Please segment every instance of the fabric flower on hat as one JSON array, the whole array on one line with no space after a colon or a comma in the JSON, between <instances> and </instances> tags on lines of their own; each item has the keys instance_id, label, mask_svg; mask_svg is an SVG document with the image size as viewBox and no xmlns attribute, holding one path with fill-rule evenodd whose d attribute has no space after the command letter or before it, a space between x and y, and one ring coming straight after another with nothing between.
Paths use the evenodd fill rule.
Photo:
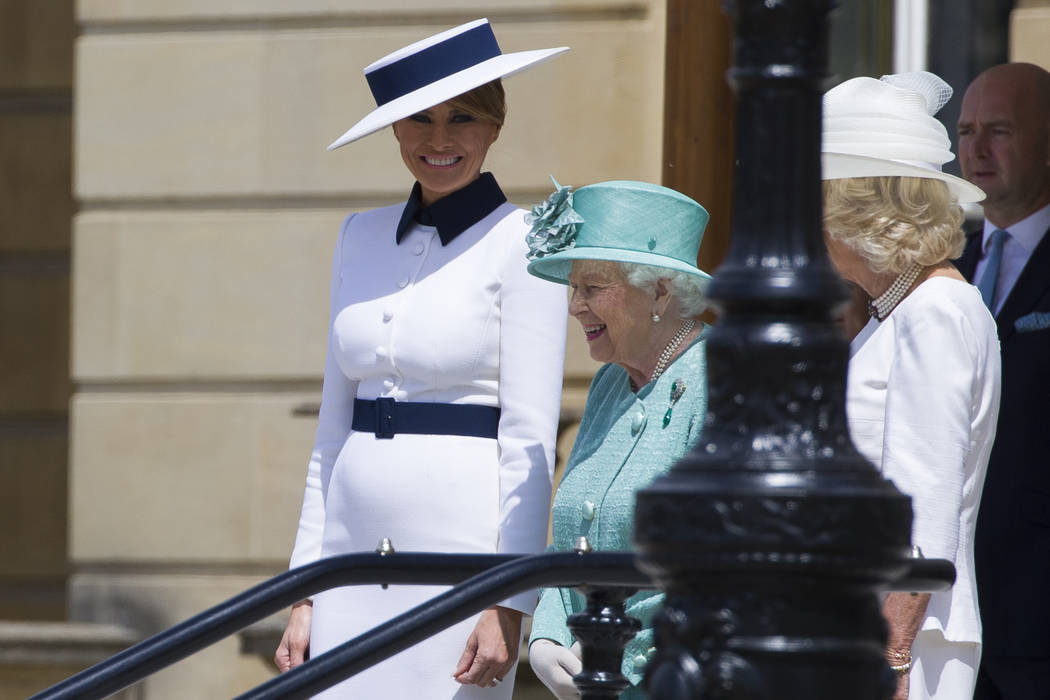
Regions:
<instances>
[{"instance_id":1,"label":"fabric flower on hat","mask_svg":"<svg viewBox=\"0 0 1050 700\"><path fill-rule=\"evenodd\" d=\"M530 232L526 235L526 242L529 248L528 259L535 260L565 250L573 248L578 230L584 219L572 206L573 195L571 187L561 185L552 177L556 189L544 202L533 207L531 211L525 215L525 222L531 226Z\"/></svg>"}]
</instances>

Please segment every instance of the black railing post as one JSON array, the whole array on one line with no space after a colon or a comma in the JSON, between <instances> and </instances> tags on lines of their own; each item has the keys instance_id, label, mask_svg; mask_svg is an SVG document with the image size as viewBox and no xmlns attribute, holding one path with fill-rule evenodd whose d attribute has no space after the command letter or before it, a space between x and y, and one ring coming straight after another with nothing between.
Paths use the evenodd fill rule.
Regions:
<instances>
[{"instance_id":1,"label":"black railing post","mask_svg":"<svg viewBox=\"0 0 1050 700\"><path fill-rule=\"evenodd\" d=\"M583 670L572 679L581 693L581 700L597 700L616 699L631 683L621 672L624 648L641 627L640 621L627 615L624 601L638 589L587 586L580 588L588 600L584 611L568 616L567 625L581 645Z\"/></svg>"},{"instance_id":2,"label":"black railing post","mask_svg":"<svg viewBox=\"0 0 1050 700\"><path fill-rule=\"evenodd\" d=\"M709 294L723 313L708 341L709 410L700 443L664 477L638 495L635 528L641 566L658 580L668 598L654 625L659 652L646 673L646 688L652 698L731 700L882 700L891 696L894 680L882 657L886 633L874 592L900 575L910 547L911 501L859 456L849 439L844 413L847 347L831 320L832 308L844 298L843 287L827 261L822 242L820 172L821 99L827 68L827 26L833 0L725 0L736 34L730 79L737 92L737 138L732 241L729 256L714 278Z\"/></svg>"}]
</instances>

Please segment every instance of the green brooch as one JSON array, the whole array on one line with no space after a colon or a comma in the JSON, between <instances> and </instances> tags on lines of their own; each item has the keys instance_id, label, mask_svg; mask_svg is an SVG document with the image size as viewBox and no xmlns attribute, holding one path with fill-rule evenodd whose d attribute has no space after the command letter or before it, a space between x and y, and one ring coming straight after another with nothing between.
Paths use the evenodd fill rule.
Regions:
<instances>
[{"instance_id":1,"label":"green brooch","mask_svg":"<svg viewBox=\"0 0 1050 700\"><path fill-rule=\"evenodd\" d=\"M686 386L683 380L679 378L672 382L670 390L670 404L663 418L663 427L666 428L670 423L672 415L673 407L686 391Z\"/></svg>"}]
</instances>

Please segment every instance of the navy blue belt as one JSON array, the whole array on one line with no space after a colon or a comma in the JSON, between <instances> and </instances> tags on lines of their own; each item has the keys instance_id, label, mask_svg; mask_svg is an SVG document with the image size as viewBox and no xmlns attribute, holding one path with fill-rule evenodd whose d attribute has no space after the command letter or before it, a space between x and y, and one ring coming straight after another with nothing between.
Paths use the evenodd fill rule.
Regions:
<instances>
[{"instance_id":1,"label":"navy blue belt","mask_svg":"<svg viewBox=\"0 0 1050 700\"><path fill-rule=\"evenodd\" d=\"M495 407L465 404L398 402L391 398L380 398L373 400L355 399L352 429L361 432L374 432L377 438L391 439L397 433L466 436L489 438L497 438L500 409Z\"/></svg>"}]
</instances>

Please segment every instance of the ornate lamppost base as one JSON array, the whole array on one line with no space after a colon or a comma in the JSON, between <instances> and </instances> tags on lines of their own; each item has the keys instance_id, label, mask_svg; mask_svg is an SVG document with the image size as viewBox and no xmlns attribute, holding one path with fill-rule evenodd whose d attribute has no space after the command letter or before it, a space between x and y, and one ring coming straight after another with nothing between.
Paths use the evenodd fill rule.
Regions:
<instances>
[{"instance_id":1,"label":"ornate lamppost base","mask_svg":"<svg viewBox=\"0 0 1050 700\"><path fill-rule=\"evenodd\" d=\"M876 592L905 573L910 550L911 502L854 450L845 421L846 344L832 322L831 311L845 294L828 262L822 240L820 178L820 107L827 67L827 22L833 0L725 0L734 28L734 64L729 75L737 93L737 165L734 189L733 239L728 259L713 280L708 294L723 313L707 341L709 408L700 444L664 477L638 495L634 533L641 564L668 594L654 625L658 652L645 677L650 698L715 700L887 700L896 682L884 659L886 631Z\"/></svg>"}]
</instances>

